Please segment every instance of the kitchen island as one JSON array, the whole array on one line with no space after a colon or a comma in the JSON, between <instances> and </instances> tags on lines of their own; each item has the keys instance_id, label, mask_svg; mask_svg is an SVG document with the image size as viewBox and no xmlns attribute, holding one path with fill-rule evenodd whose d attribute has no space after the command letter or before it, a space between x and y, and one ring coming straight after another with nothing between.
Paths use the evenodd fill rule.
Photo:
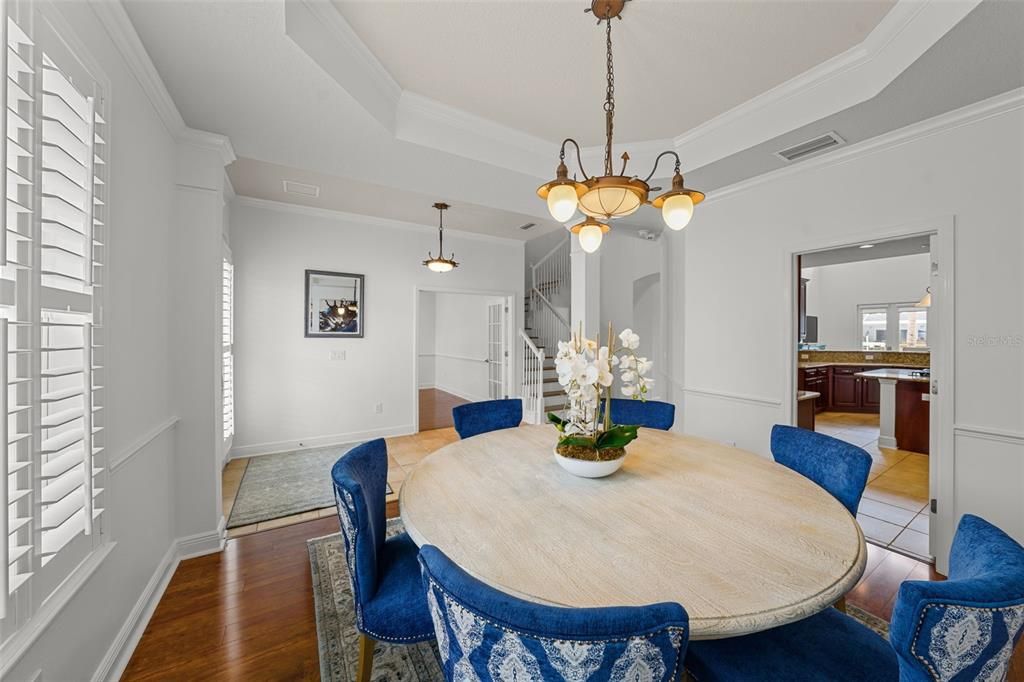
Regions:
<instances>
[{"instance_id":1,"label":"kitchen island","mask_svg":"<svg viewBox=\"0 0 1024 682\"><path fill-rule=\"evenodd\" d=\"M857 373L858 377L878 380L880 387L880 430L878 442L879 447L896 448L925 454L929 453L929 392L930 378L928 368L915 370L890 368L865 371Z\"/></svg>"}]
</instances>

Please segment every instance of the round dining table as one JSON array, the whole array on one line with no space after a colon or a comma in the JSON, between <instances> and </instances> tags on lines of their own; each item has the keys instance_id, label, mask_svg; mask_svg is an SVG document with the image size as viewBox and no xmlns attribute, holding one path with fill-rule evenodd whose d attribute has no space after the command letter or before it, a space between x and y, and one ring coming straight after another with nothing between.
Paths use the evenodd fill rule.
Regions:
<instances>
[{"instance_id":1,"label":"round dining table","mask_svg":"<svg viewBox=\"0 0 1024 682\"><path fill-rule=\"evenodd\" d=\"M486 433L450 444L425 457L404 481L400 493L401 519L416 545L434 544L471 575L498 590L538 603L571 607L605 607L677 602L688 611L692 639L712 639L752 633L796 621L831 606L856 584L865 569L866 545L858 523L836 499L806 477L756 454L701 438L642 428L619 471L603 479L578 478L561 468L552 455L557 433L553 427L532 425Z\"/></svg>"}]
</instances>

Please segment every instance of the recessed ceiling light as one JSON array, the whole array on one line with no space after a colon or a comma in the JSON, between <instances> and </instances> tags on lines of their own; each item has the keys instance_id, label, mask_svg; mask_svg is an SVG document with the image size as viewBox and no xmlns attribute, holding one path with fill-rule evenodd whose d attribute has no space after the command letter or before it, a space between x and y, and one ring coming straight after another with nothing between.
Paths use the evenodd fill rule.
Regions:
<instances>
[{"instance_id":1,"label":"recessed ceiling light","mask_svg":"<svg viewBox=\"0 0 1024 682\"><path fill-rule=\"evenodd\" d=\"M859 248L864 249L873 248L874 244L862 244L864 245L860 245Z\"/></svg>"}]
</instances>

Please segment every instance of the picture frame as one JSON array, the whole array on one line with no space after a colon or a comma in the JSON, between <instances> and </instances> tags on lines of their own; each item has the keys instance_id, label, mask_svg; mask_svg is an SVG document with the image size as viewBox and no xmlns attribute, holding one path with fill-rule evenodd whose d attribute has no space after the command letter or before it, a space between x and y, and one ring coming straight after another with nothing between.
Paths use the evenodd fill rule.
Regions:
<instances>
[{"instance_id":1,"label":"picture frame","mask_svg":"<svg viewBox=\"0 0 1024 682\"><path fill-rule=\"evenodd\" d=\"M304 336L308 338L363 338L365 333L365 277L361 274L306 269L305 274L305 297Z\"/></svg>"}]
</instances>

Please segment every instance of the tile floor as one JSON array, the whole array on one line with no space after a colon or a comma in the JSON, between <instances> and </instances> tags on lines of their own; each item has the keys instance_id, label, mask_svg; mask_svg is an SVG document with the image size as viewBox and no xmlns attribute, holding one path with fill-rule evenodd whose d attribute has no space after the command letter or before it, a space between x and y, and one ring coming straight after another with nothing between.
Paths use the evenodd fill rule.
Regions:
<instances>
[{"instance_id":1,"label":"tile floor","mask_svg":"<svg viewBox=\"0 0 1024 682\"><path fill-rule=\"evenodd\" d=\"M927 455L901 450L878 447L879 416L875 414L825 412L816 416L815 430L863 447L874 458L868 483L857 516L866 537L879 545L923 559L929 559L928 544L928 526L929 516L926 510L929 497L928 473L929 459Z\"/></svg>"},{"instance_id":2,"label":"tile floor","mask_svg":"<svg viewBox=\"0 0 1024 682\"><path fill-rule=\"evenodd\" d=\"M393 493L387 497L389 512L397 513L398 496L402 483L407 475L418 462L432 452L459 439L453 427L420 432L416 434L386 439L389 454L388 481L391 486ZM232 538L334 515L334 506L239 527L228 530L228 537ZM229 518L249 457L229 460L222 473L222 500L224 517Z\"/></svg>"}]
</instances>

